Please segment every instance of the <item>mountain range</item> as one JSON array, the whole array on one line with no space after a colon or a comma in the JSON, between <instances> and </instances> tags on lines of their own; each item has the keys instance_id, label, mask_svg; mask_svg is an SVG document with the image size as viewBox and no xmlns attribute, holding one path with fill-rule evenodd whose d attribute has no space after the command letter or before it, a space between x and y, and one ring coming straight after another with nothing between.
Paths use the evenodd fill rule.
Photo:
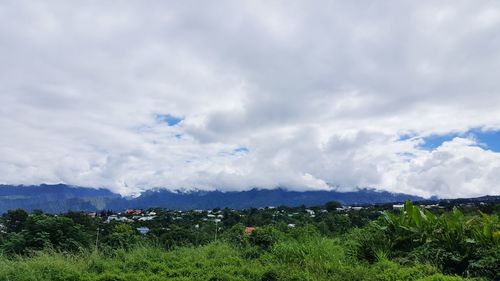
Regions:
<instances>
[{"instance_id":1,"label":"mountain range","mask_svg":"<svg viewBox=\"0 0 500 281\"><path fill-rule=\"evenodd\" d=\"M304 205L308 206L324 204L329 201L338 201L346 205L366 204L396 202L401 202L407 199L414 200L422 200L422 197L399 193L392 193L385 191L377 191L373 189L360 189L350 192L328 191L290 191L285 188L269 189L253 189L246 191L235 192L209 191L193 191L187 192L159 189L146 191L134 198L127 198L103 188L99 189L72 186L63 184L50 185L43 184L30 186L18 185L0 185L0 214L10 209L21 208L31 211L37 209L51 213L59 213L71 210L77 211L122 210L129 208L136 208L145 209L155 207L184 210L191 209L233 208L238 209L254 207L277 206L281 205L294 206Z\"/></svg>"}]
</instances>

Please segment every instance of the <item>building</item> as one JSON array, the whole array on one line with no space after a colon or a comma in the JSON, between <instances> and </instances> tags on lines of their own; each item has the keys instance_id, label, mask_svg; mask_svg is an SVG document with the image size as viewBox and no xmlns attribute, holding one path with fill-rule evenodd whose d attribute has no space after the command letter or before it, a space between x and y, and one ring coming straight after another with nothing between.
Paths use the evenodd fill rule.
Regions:
<instances>
[{"instance_id":1,"label":"building","mask_svg":"<svg viewBox=\"0 0 500 281\"><path fill-rule=\"evenodd\" d=\"M155 216L146 216L138 218L139 221L149 221L154 219L155 218L157 217Z\"/></svg>"},{"instance_id":2,"label":"building","mask_svg":"<svg viewBox=\"0 0 500 281\"><path fill-rule=\"evenodd\" d=\"M311 216L314 216L315 214L315 212L314 211L310 209L306 209L305 211Z\"/></svg>"},{"instance_id":3,"label":"building","mask_svg":"<svg viewBox=\"0 0 500 281\"><path fill-rule=\"evenodd\" d=\"M119 217L116 215L112 215L108 217L106 221L108 223L112 221L124 222L128 222L130 220L126 217Z\"/></svg>"},{"instance_id":4,"label":"building","mask_svg":"<svg viewBox=\"0 0 500 281\"><path fill-rule=\"evenodd\" d=\"M127 209L126 212L128 214L142 214L142 210L138 209Z\"/></svg>"},{"instance_id":5,"label":"building","mask_svg":"<svg viewBox=\"0 0 500 281\"><path fill-rule=\"evenodd\" d=\"M140 234L145 235L151 230L147 227L138 227L140 228L136 228L136 229Z\"/></svg>"},{"instance_id":6,"label":"building","mask_svg":"<svg viewBox=\"0 0 500 281\"><path fill-rule=\"evenodd\" d=\"M254 232L256 228L254 227L245 227L244 233L246 234L250 234Z\"/></svg>"},{"instance_id":7,"label":"building","mask_svg":"<svg viewBox=\"0 0 500 281\"><path fill-rule=\"evenodd\" d=\"M393 210L403 210L404 208L404 204L396 204L392 206Z\"/></svg>"}]
</instances>

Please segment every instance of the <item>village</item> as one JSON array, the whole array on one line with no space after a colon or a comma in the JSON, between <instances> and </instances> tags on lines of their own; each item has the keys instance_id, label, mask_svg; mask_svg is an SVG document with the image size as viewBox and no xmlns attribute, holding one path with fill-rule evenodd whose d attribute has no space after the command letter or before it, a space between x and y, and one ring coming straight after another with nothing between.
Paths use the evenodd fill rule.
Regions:
<instances>
[{"instance_id":1,"label":"village","mask_svg":"<svg viewBox=\"0 0 500 281\"><path fill-rule=\"evenodd\" d=\"M405 203L350 206L344 206L337 202L330 202L322 206L309 207L303 206L298 207L272 206L239 210L234 209L192 210L171 210L163 208L152 208L147 210L137 209L127 209L122 212L115 212L107 211L86 213L88 216L101 219L106 224L111 225L121 223L131 224L137 232L143 235L148 234L152 229L159 228L162 232L170 230L170 226L193 230L208 229L214 232L220 232L237 224L245 225L245 233L252 233L258 226L270 224L279 224L288 228L292 228L309 224L320 225L326 221L336 221L335 225L340 229L345 229L353 227L360 227L377 217L385 211L400 212L405 208ZM420 208L437 212L445 211L455 206L465 209L475 209L488 204L480 201L463 203L449 202L428 202L420 204Z\"/></svg>"}]
</instances>

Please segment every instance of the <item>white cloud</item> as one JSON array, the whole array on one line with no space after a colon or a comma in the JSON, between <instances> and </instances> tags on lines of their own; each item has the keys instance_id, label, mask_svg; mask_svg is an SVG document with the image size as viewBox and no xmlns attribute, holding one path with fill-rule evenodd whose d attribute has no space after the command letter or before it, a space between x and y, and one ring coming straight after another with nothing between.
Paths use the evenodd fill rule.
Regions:
<instances>
[{"instance_id":1,"label":"white cloud","mask_svg":"<svg viewBox=\"0 0 500 281\"><path fill-rule=\"evenodd\" d=\"M0 5L0 182L13 184L64 183L86 186L104 186L125 194L153 187L237 190L259 187L287 186L294 189L321 189L339 185L342 189L366 186L427 196L433 194L450 197L500 193L499 154L479 147L473 140L457 138L430 152L419 147L419 137L467 130L471 128L500 126L500 80L496 77L500 59L499 22L500 4L489 1L421 1L411 4L399 2L374 3L330 1L310 2L243 2L221 1L217 3L185 2L114 2L86 1L75 4L62 1L31 3L16 1ZM185 119L175 127L155 121L156 113L181 116ZM413 133L417 138L400 141L399 135ZM233 153L237 147L248 147L249 153Z\"/></svg>"}]
</instances>

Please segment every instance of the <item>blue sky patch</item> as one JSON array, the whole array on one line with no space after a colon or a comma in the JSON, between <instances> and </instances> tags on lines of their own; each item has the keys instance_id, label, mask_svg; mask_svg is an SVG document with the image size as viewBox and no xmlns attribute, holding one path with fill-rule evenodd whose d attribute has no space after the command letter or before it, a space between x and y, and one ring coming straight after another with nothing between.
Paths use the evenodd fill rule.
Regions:
<instances>
[{"instance_id":1,"label":"blue sky patch","mask_svg":"<svg viewBox=\"0 0 500 281\"><path fill-rule=\"evenodd\" d=\"M156 120L160 122L164 122L165 123L169 126L174 126L181 122L183 119L184 118L174 116L169 114L157 114L156 116Z\"/></svg>"},{"instance_id":2,"label":"blue sky patch","mask_svg":"<svg viewBox=\"0 0 500 281\"><path fill-rule=\"evenodd\" d=\"M403 141L411 139L417 136L417 134L415 133L406 133L399 136L399 138L400 141Z\"/></svg>"},{"instance_id":3,"label":"blue sky patch","mask_svg":"<svg viewBox=\"0 0 500 281\"><path fill-rule=\"evenodd\" d=\"M422 143L419 147L426 150L433 150L437 148L443 144L445 142L453 140L456 137L460 136L462 134L454 133L449 133L451 134L439 135L432 135L423 138L424 143Z\"/></svg>"},{"instance_id":4,"label":"blue sky patch","mask_svg":"<svg viewBox=\"0 0 500 281\"><path fill-rule=\"evenodd\" d=\"M456 137L466 137L471 136L475 138L479 146L485 149L490 150L496 152L500 152L500 130L494 131L487 131L476 128L460 133L452 133L441 135L433 135L423 138L424 143L419 146L420 148L428 150L433 150L439 147L445 142L453 140Z\"/></svg>"},{"instance_id":5,"label":"blue sky patch","mask_svg":"<svg viewBox=\"0 0 500 281\"><path fill-rule=\"evenodd\" d=\"M480 146L488 150L490 150L496 152L500 152L500 130L494 131L490 131L472 130L472 134L476 137Z\"/></svg>"},{"instance_id":6,"label":"blue sky patch","mask_svg":"<svg viewBox=\"0 0 500 281\"><path fill-rule=\"evenodd\" d=\"M234 148L234 152L238 153L239 152L244 153L248 153L249 151L249 149L245 147L239 147L235 149Z\"/></svg>"}]
</instances>

